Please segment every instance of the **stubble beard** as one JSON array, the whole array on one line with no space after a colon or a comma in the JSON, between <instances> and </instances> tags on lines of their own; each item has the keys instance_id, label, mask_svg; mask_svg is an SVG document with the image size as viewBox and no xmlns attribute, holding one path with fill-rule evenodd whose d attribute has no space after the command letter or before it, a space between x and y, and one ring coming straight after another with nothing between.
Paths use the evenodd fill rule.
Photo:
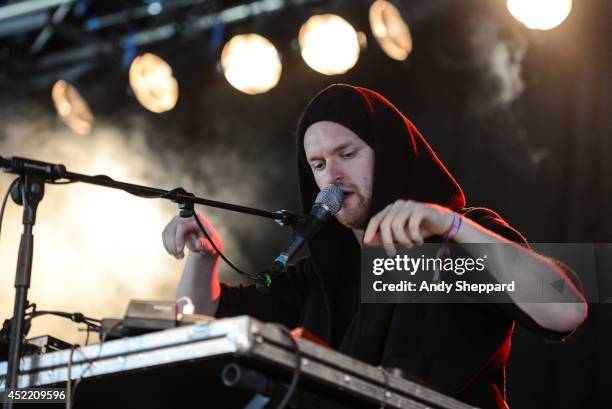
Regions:
<instances>
[{"instance_id":1,"label":"stubble beard","mask_svg":"<svg viewBox=\"0 0 612 409\"><path fill-rule=\"evenodd\" d=\"M359 199L356 206L344 208L336 215L338 221L343 225L351 229L365 229L366 226L368 213L370 205L370 200L366 200L361 194L355 192L353 193Z\"/></svg>"}]
</instances>

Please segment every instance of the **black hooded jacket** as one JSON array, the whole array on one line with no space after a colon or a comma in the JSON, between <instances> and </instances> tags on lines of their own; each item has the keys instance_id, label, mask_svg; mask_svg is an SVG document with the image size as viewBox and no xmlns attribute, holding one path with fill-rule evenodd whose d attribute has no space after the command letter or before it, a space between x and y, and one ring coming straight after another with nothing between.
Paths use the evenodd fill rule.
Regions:
<instances>
[{"instance_id":1,"label":"black hooded jacket","mask_svg":"<svg viewBox=\"0 0 612 409\"><path fill-rule=\"evenodd\" d=\"M400 369L409 376L461 400L482 408L505 408L505 366L510 350L510 342L515 320L550 339L560 339L565 335L545 330L513 304L361 304L359 298L360 248L351 230L331 219L309 244L310 256L299 261L274 280L269 296L258 293L253 286L230 287L223 284L217 317L247 314L265 321L279 322L291 328L304 327L339 351L370 364ZM375 151L373 194L369 216L373 216L389 204L400 198L439 204L462 214L488 229L512 241L527 245L524 237L500 218L495 212L482 208L466 208L462 190L412 123L387 100L371 90L347 85L332 85L319 93L309 104L301 117L298 129L298 149L301 198L304 213L308 212L319 190L306 160L303 145L304 132L311 124L323 120L336 122L352 130ZM440 241L439 237L427 241Z\"/></svg>"}]
</instances>

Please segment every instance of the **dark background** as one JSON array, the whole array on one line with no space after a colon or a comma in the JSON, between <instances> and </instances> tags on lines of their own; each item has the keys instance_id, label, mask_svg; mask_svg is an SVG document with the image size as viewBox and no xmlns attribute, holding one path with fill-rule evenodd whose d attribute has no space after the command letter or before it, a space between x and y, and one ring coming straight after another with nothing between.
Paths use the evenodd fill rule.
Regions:
<instances>
[{"instance_id":1,"label":"dark background","mask_svg":"<svg viewBox=\"0 0 612 409\"><path fill-rule=\"evenodd\" d=\"M344 82L371 88L385 96L412 120L462 186L470 206L485 206L495 210L533 242L612 242L612 219L609 215L612 202L612 46L612 3L605 0L576 1L571 15L557 28L547 31L528 30L509 15L503 1L400 1L413 32L414 50L406 62L399 63L386 57L368 31L367 1L319 2L319 6L297 7L272 16L264 16L224 28L222 38L227 39L234 33L254 31L266 35L278 47L283 59L283 73L279 85L264 95L249 96L231 88L217 68L220 44L208 31L195 38L177 38L147 49L161 54L173 67L181 92L177 108L160 116L144 110L126 91L125 70L109 55L88 60L105 67L97 87L91 87L98 104L94 108L97 123L111 123L128 133L136 127L143 132L152 153L150 167L166 166L206 186L208 197L268 209L299 209L294 133L297 116L314 93L331 83ZM518 328L515 332L507 375L509 403L512 408L609 408L612 403L612 312L608 304L592 304L588 321L562 344L551 344ZM47 120L54 115L47 84L60 73L51 71L41 74L20 46L32 39L26 34L0 40L1 85L0 139L11 124L21 118L39 118L49 126L63 127L62 123ZM310 14L323 11L336 11L369 36L356 67L343 76L326 77L313 71L301 60L294 41L299 26ZM243 268L254 270L265 266L287 239L287 233L272 223L212 210L238 243L237 248L227 248L228 257L239 255ZM66 45L56 38L47 46L54 52ZM513 69L519 85L506 82ZM494 59L495 52L509 55L507 59ZM235 274L223 271L228 280L235 281Z\"/></svg>"}]
</instances>

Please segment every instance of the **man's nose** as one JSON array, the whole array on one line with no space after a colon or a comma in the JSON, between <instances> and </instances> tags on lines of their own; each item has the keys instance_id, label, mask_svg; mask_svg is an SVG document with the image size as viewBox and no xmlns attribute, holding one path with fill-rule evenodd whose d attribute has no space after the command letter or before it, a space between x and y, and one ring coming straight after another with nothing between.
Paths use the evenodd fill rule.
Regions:
<instances>
[{"instance_id":1,"label":"man's nose","mask_svg":"<svg viewBox=\"0 0 612 409\"><path fill-rule=\"evenodd\" d=\"M326 180L326 184L336 184L336 185L340 184L344 180L344 176L342 170L337 166L333 163L329 163L328 166L328 172Z\"/></svg>"}]
</instances>

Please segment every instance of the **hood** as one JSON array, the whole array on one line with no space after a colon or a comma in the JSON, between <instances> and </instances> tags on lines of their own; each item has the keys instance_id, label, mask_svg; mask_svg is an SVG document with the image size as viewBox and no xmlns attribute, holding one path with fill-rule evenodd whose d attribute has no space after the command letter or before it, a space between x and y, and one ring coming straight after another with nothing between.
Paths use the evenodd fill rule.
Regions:
<instances>
[{"instance_id":1,"label":"hood","mask_svg":"<svg viewBox=\"0 0 612 409\"><path fill-rule=\"evenodd\" d=\"M379 94L369 89L342 84L334 84L318 93L307 105L299 120L297 129L298 173L302 208L305 215L309 212L319 190L305 155L303 143L305 133L309 126L320 121L331 121L341 124L354 132L374 150L375 156L372 199L368 219L398 199L410 199L418 201L435 203L457 210L465 207L465 198L460 187L413 124L392 104ZM337 317L339 311L349 305L359 305L358 288L347 289L346 284L358 284L359 278L355 272L359 270L360 248L351 230L341 225L336 219L332 217L309 243L310 254L324 291L332 305L328 307L328 312L336 317L331 317L331 321L340 321L340 327L347 327L351 311L344 311L344 319Z\"/></svg>"}]
</instances>

